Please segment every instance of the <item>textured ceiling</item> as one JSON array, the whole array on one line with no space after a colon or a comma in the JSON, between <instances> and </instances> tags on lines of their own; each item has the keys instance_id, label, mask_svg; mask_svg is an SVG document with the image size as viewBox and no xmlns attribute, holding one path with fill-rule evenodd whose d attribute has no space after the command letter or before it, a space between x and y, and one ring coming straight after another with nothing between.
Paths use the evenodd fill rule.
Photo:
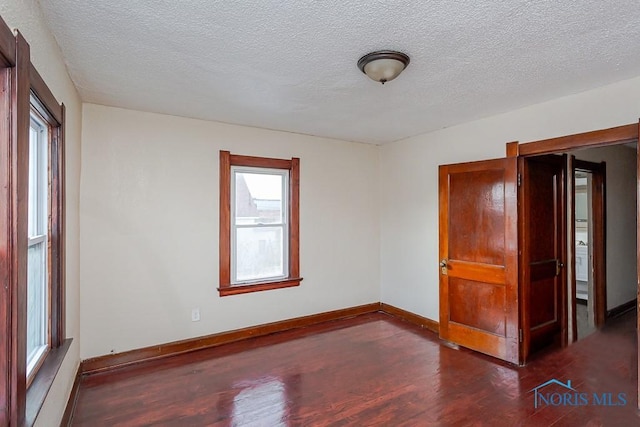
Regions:
<instances>
[{"instance_id":1,"label":"textured ceiling","mask_svg":"<svg viewBox=\"0 0 640 427\"><path fill-rule=\"evenodd\" d=\"M314 0L40 0L46 19L61 48L71 76L85 102L377 144L392 141L640 75L640 9L636 0L601 1L463 0L452 1ZM401 50L411 56L411 63L400 77L384 86L367 79L355 65L362 54L381 49Z\"/></svg>"}]
</instances>

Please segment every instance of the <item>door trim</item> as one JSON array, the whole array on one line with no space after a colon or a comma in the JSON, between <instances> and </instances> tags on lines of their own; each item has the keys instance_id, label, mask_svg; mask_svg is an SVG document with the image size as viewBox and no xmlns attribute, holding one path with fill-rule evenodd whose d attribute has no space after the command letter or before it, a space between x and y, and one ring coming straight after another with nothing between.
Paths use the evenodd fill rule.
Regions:
<instances>
[{"instance_id":1,"label":"door trim","mask_svg":"<svg viewBox=\"0 0 640 427\"><path fill-rule=\"evenodd\" d=\"M635 123L612 128L593 131L548 139L519 144L517 153L521 156L527 156L545 154L552 154L580 148L588 148L596 147L634 142L638 140L639 127L638 123Z\"/></svg>"}]
</instances>

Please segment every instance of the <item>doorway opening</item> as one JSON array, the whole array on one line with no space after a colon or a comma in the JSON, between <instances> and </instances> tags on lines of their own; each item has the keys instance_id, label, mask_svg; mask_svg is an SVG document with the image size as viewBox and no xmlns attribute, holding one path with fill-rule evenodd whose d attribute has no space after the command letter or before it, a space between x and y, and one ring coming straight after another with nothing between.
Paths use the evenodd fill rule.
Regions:
<instances>
[{"instance_id":1,"label":"doorway opening","mask_svg":"<svg viewBox=\"0 0 640 427\"><path fill-rule=\"evenodd\" d=\"M574 210L575 258L574 271L576 283L575 296L575 311L577 339L585 337L596 330L594 306L594 284L592 255L594 250L593 225L592 193L593 179L592 172L587 170L576 170L574 177Z\"/></svg>"},{"instance_id":2,"label":"doorway opening","mask_svg":"<svg viewBox=\"0 0 640 427\"><path fill-rule=\"evenodd\" d=\"M570 240L574 254L570 273L572 277L570 292L573 296L569 308L573 314L570 320L572 323L570 343L586 337L604 325L606 317L606 291L607 285L606 264L606 242L607 238L606 209L606 159L613 163L613 167L621 168L628 173L636 173L628 170L631 165L618 164L614 155L625 155L621 146L612 146L601 149L592 149L578 152L571 156L572 184L572 196L568 202L571 207L570 226L571 233ZM583 160L585 157L602 161L598 162ZM620 203L617 199L615 205L620 208ZM627 212L632 207L626 206ZM615 212L613 220L618 216Z\"/></svg>"},{"instance_id":3,"label":"doorway opening","mask_svg":"<svg viewBox=\"0 0 640 427\"><path fill-rule=\"evenodd\" d=\"M571 152L569 174L572 189L569 193L570 219L569 249L574 253L570 260L569 283L569 310L572 314L569 318L569 343L582 339L604 326L608 318L636 307L637 275L636 229L637 170L636 157L636 143L626 143Z\"/></svg>"}]
</instances>

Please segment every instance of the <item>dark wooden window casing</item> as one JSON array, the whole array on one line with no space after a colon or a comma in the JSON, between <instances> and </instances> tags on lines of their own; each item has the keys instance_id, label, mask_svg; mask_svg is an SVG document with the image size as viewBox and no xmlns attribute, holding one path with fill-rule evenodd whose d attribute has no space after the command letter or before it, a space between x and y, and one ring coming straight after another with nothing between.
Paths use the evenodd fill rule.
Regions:
<instances>
[{"instance_id":1,"label":"dark wooden window casing","mask_svg":"<svg viewBox=\"0 0 640 427\"><path fill-rule=\"evenodd\" d=\"M0 18L0 143L0 425L33 425L71 341L65 338L65 276L64 155L64 106L58 102L30 61L30 46L19 31L12 32L4 21ZM45 120L49 128L48 155L49 159L48 288L50 295L49 341L51 347L28 388L26 374L27 311L27 275L29 136L32 94L38 101L34 107Z\"/></svg>"},{"instance_id":2,"label":"dark wooden window casing","mask_svg":"<svg viewBox=\"0 0 640 427\"><path fill-rule=\"evenodd\" d=\"M63 104L59 104L34 67L32 66L30 70L31 92L38 101L32 105L46 121L49 126L50 137L48 147L49 171L49 211L50 215L48 227L49 231L49 290L52 297L50 302L51 324L51 348L60 347L65 339L65 313L64 306L65 302L64 273L64 225L65 221L64 210L65 201L64 188L64 128L65 108Z\"/></svg>"},{"instance_id":3,"label":"dark wooden window casing","mask_svg":"<svg viewBox=\"0 0 640 427\"><path fill-rule=\"evenodd\" d=\"M219 296L225 296L274 289L298 286L302 280L300 276L299 255L299 158L293 158L289 160L269 158L234 155L227 151L220 151L220 179L219 254ZM264 281L247 284L232 285L231 280L231 166L237 166L289 170L288 227L288 274L286 278L274 281Z\"/></svg>"}]
</instances>

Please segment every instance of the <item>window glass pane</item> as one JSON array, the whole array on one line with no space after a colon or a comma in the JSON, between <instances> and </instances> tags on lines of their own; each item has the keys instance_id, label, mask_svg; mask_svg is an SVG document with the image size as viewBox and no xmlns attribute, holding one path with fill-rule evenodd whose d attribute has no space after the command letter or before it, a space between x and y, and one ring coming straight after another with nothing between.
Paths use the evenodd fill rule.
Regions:
<instances>
[{"instance_id":1,"label":"window glass pane","mask_svg":"<svg viewBox=\"0 0 640 427\"><path fill-rule=\"evenodd\" d=\"M38 358L42 351L42 347L46 347L47 343L47 316L46 276L45 262L46 254L46 243L42 242L33 245L28 248L28 267L27 292L27 364L32 366L34 359Z\"/></svg>"},{"instance_id":2,"label":"window glass pane","mask_svg":"<svg viewBox=\"0 0 640 427\"><path fill-rule=\"evenodd\" d=\"M48 206L47 200L48 182L48 161L47 157L48 135L48 126L36 115L32 113L30 125L29 144L29 166L28 209L28 235L31 237L46 234Z\"/></svg>"},{"instance_id":3,"label":"window glass pane","mask_svg":"<svg viewBox=\"0 0 640 427\"><path fill-rule=\"evenodd\" d=\"M235 225L267 224L279 224L283 223L283 184L284 176L280 174L250 173L245 172L234 172L235 196Z\"/></svg>"},{"instance_id":4,"label":"window glass pane","mask_svg":"<svg viewBox=\"0 0 640 427\"><path fill-rule=\"evenodd\" d=\"M38 225L38 171L38 156L39 152L38 147L38 133L37 129L34 129L33 121L30 128L29 153L29 185L28 189L29 193L28 206L28 235L33 236L39 234Z\"/></svg>"},{"instance_id":5,"label":"window glass pane","mask_svg":"<svg viewBox=\"0 0 640 427\"><path fill-rule=\"evenodd\" d=\"M240 228L236 229L236 282L252 281L266 278L285 277L285 272L283 231L282 227L255 227L251 228Z\"/></svg>"}]
</instances>

